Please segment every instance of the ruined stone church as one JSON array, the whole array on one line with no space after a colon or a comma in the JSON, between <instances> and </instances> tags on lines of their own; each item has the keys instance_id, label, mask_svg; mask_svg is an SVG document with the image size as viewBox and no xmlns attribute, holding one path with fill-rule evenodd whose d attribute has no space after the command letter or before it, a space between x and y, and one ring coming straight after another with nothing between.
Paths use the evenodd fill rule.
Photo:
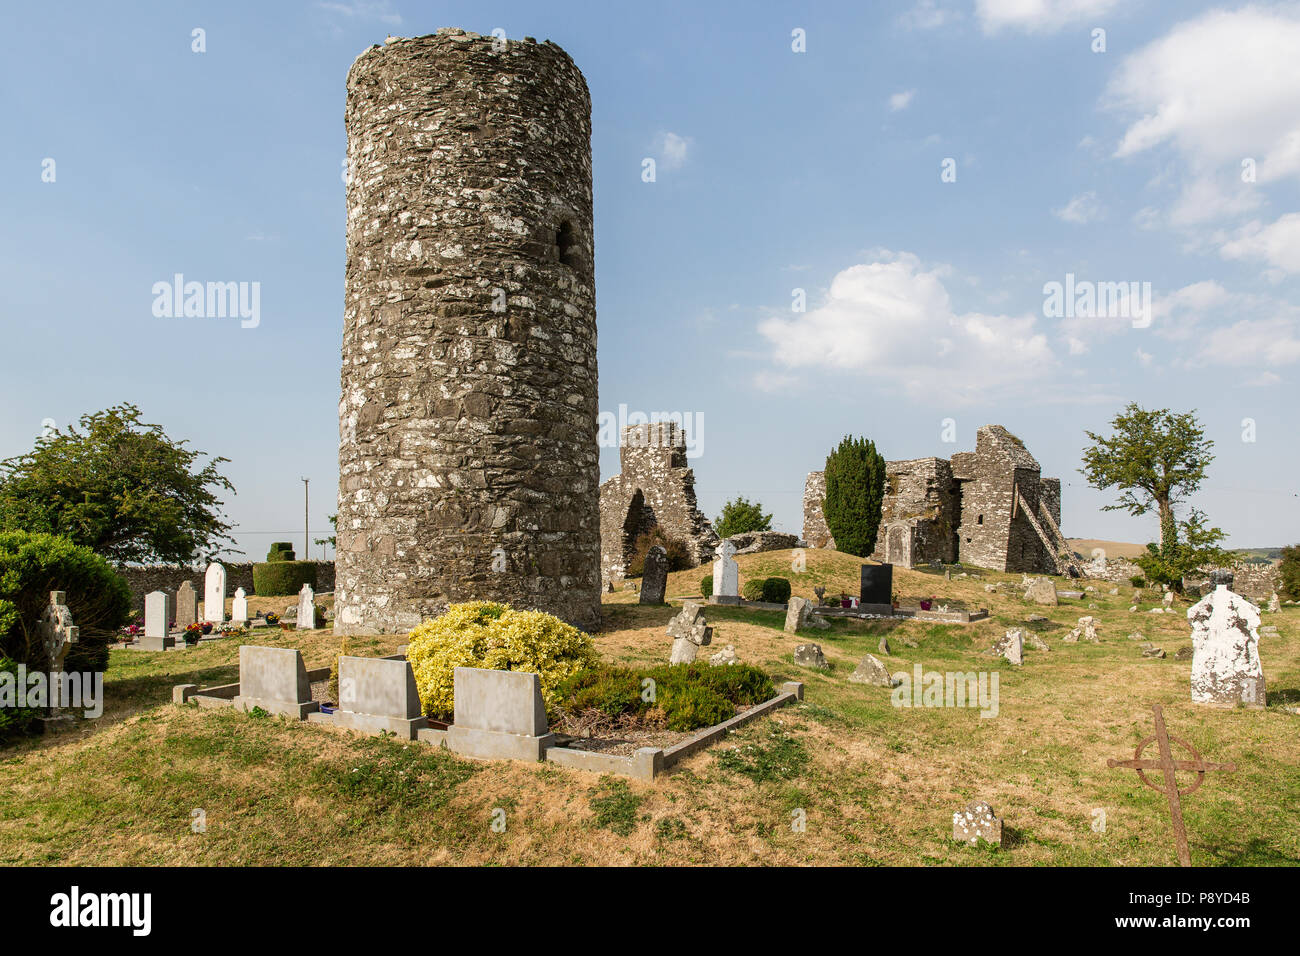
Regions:
<instances>
[{"instance_id":1,"label":"ruined stone church","mask_svg":"<svg viewBox=\"0 0 1300 956\"><path fill-rule=\"evenodd\" d=\"M639 536L657 527L668 537L685 543L692 566L712 559L719 539L707 518L697 507L693 471L688 467L685 433L675 421L627 426L622 432L620 444L621 473L602 483L599 489L601 524L601 574L603 587L617 586L625 576Z\"/></svg>"},{"instance_id":2,"label":"ruined stone church","mask_svg":"<svg viewBox=\"0 0 1300 956\"><path fill-rule=\"evenodd\" d=\"M965 564L1006 572L1063 573L1066 566L1060 555L1070 551L1060 531L1060 479L1041 477L1040 466L1019 438L997 424L978 429L975 451L955 454L950 460L936 457L886 462L887 486L881 521L872 558L909 568L938 561ZM804 497L804 537L810 547L835 547L823 513L825 482L823 471L808 474Z\"/></svg>"}]
</instances>

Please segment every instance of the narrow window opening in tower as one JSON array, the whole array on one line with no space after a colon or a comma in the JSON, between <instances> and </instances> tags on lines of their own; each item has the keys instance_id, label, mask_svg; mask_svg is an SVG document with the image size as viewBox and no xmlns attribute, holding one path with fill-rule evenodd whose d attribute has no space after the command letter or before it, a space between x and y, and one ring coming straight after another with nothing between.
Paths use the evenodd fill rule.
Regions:
<instances>
[{"instance_id":1,"label":"narrow window opening in tower","mask_svg":"<svg viewBox=\"0 0 1300 956\"><path fill-rule=\"evenodd\" d=\"M559 227L556 234L556 243L559 262L574 268L579 267L577 239L572 223L566 220Z\"/></svg>"},{"instance_id":2,"label":"narrow window opening in tower","mask_svg":"<svg viewBox=\"0 0 1300 956\"><path fill-rule=\"evenodd\" d=\"M982 514L978 516L977 520L977 524L982 525L983 523L983 516Z\"/></svg>"}]
</instances>

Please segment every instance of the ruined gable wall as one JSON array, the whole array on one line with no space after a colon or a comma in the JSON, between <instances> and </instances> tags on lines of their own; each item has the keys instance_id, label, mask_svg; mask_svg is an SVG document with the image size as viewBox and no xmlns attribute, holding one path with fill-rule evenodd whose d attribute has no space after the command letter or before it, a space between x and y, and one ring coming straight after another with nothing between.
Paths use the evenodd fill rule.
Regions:
<instances>
[{"instance_id":1,"label":"ruined gable wall","mask_svg":"<svg viewBox=\"0 0 1300 956\"><path fill-rule=\"evenodd\" d=\"M879 561L900 560L899 556L892 553L889 545L891 529L904 526L898 533L911 539L909 567L936 561L950 562L954 560L954 535L957 519L957 506L950 462L936 457L886 462L888 486L882 508L882 517L872 558Z\"/></svg>"},{"instance_id":2,"label":"ruined gable wall","mask_svg":"<svg viewBox=\"0 0 1300 956\"><path fill-rule=\"evenodd\" d=\"M675 422L662 422L648 425L627 426L621 437L620 455L621 473L600 485L602 579L606 585L620 581L626 572L630 539L656 525L669 537L684 541L694 566L712 559L718 539L709 521L697 507L693 470L687 466L685 434ZM639 513L628 518L635 504Z\"/></svg>"}]
</instances>

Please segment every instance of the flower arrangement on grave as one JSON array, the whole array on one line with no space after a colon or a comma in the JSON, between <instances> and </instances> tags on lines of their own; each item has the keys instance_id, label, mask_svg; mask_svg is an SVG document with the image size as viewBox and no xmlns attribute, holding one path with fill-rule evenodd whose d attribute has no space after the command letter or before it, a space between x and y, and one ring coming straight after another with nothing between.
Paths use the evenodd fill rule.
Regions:
<instances>
[{"instance_id":1,"label":"flower arrangement on grave","mask_svg":"<svg viewBox=\"0 0 1300 956\"><path fill-rule=\"evenodd\" d=\"M452 604L443 616L423 622L409 633L407 657L412 666L419 695L426 714L442 717L454 714L454 668L465 667L534 672L539 674L543 699L551 705L562 682L585 667L595 666L599 659L589 636L554 616L536 611L521 611L502 604L482 601Z\"/></svg>"},{"instance_id":2,"label":"flower arrangement on grave","mask_svg":"<svg viewBox=\"0 0 1300 956\"><path fill-rule=\"evenodd\" d=\"M211 633L213 629L213 622L206 621L200 623L203 635L207 635Z\"/></svg>"},{"instance_id":3,"label":"flower arrangement on grave","mask_svg":"<svg viewBox=\"0 0 1300 956\"><path fill-rule=\"evenodd\" d=\"M215 629L216 633L222 636L230 637L235 636L241 636L247 633L248 629L245 625L229 622L218 624Z\"/></svg>"},{"instance_id":4,"label":"flower arrangement on grave","mask_svg":"<svg viewBox=\"0 0 1300 956\"><path fill-rule=\"evenodd\" d=\"M265 616L265 620L268 625L273 626L280 622L280 618L278 614L273 612L268 612Z\"/></svg>"},{"instance_id":5,"label":"flower arrangement on grave","mask_svg":"<svg viewBox=\"0 0 1300 956\"><path fill-rule=\"evenodd\" d=\"M183 637L185 643L191 645L198 642L203 634L207 633L202 623L194 623L186 626ZM210 624L208 628L210 631Z\"/></svg>"}]
</instances>

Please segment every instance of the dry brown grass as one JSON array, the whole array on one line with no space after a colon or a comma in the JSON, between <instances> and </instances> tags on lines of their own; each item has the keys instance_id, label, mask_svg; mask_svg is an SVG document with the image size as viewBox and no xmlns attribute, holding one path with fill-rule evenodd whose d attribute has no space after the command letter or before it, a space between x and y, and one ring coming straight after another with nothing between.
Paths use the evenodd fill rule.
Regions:
<instances>
[{"instance_id":1,"label":"dry brown grass","mask_svg":"<svg viewBox=\"0 0 1300 956\"><path fill-rule=\"evenodd\" d=\"M1236 761L1237 773L1215 775L1186 802L1193 857L1200 864L1297 863L1300 853L1300 718L1281 709L1300 700L1300 611L1266 616L1283 634L1262 643L1271 704L1265 712L1211 710L1190 705L1187 664L1171 658L1188 636L1183 615L1129 614L1132 587L1047 609L1024 605L1016 588L988 595L982 585L997 580L1018 584L1020 575L944 580L940 575L900 570L895 577L904 601L920 594L990 606L994 619L969 626L839 621L833 630L796 638L780 631L782 613L709 608L717 645L734 644L741 660L807 683L806 703L761 720L652 783L618 782L551 766L471 761L409 745L329 731L307 724L171 706L168 686L198 672L229 674L238 655L234 643L163 655L114 655L111 718L68 738L13 749L0 770L0 858L9 862L248 864L845 864L1169 865L1174 860L1165 803L1127 771L1106 769L1107 757L1125 757L1152 726L1149 703L1162 702L1172 732L1193 742L1208 759ZM1000 680L999 714L989 720L968 709L895 709L886 689L849 684L846 678L863 652L874 652L882 633L892 640L891 670L996 670ZM608 659L648 665L666 659L669 641L663 631L675 607L641 607L623 594L608 596L606 627L593 638ZM995 852L950 842L951 812L974 798L987 798L1007 821L1006 842ZM1030 652L1019 670L981 654L1004 628L1043 610L1055 626L1042 632L1052 651ZM809 550L807 573L793 576L796 593L810 596L813 583L850 590L859 562L847 556ZM339 642L324 632L292 632L275 640L303 648L309 667L328 663ZM818 640L835 667L824 674L795 668L790 654L796 642ZM1062 644L1068 626L1086 612L1101 620L1101 645ZM790 553L741 556L742 572L765 576L790 565ZM1136 628L1167 649L1170 660L1145 660L1125 635ZM629 832L621 835L596 815L602 801L624 809ZM668 594L687 593L707 568L673 574ZM774 758L751 780L737 759L763 753ZM208 833L191 834L189 810L207 809ZM364 653L388 653L403 640L378 638ZM506 811L505 833L490 828L493 808ZM807 814L806 833L790 828L796 809ZM365 786L351 790L353 767L364 768ZM1098 809L1106 811L1106 832L1091 829Z\"/></svg>"}]
</instances>

